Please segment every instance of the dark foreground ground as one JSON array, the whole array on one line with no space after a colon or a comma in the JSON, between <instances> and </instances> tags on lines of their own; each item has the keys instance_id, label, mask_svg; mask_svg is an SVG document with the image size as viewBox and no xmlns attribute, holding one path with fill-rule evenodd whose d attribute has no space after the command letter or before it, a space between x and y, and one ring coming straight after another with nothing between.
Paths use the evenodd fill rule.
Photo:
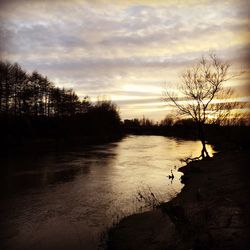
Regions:
<instances>
[{"instance_id":1,"label":"dark foreground ground","mask_svg":"<svg viewBox=\"0 0 250 250\"><path fill-rule=\"evenodd\" d=\"M250 171L249 163L250 161L250 150L242 150L219 153L213 159L190 163L179 170L184 173L183 180L186 184L181 193L175 198L169 202L152 211L140 214L130 216L122 220L117 226L110 230L109 234L108 249L126 250L131 249L148 249L152 250L171 249L192 249L196 250L207 249L249 249L250 243Z\"/></svg>"}]
</instances>

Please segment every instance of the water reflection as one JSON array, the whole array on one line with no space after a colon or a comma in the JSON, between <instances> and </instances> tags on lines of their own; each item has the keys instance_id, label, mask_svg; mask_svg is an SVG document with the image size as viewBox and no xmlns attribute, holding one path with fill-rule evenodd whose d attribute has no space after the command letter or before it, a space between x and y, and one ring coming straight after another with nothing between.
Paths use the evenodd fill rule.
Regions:
<instances>
[{"instance_id":1,"label":"water reflection","mask_svg":"<svg viewBox=\"0 0 250 250\"><path fill-rule=\"evenodd\" d=\"M14 158L10 158L2 162L2 164L8 171L1 175L6 177L1 181L5 183L5 187L2 194L11 193L11 194L18 193L25 191L24 189L39 188L43 188L49 185L55 185L59 183L73 181L77 175L89 175L92 166L108 167L116 157L116 143L112 143L104 146L99 146L84 148L74 148L74 151L62 152L49 152L41 154L23 155L19 155Z\"/></svg>"},{"instance_id":2,"label":"water reflection","mask_svg":"<svg viewBox=\"0 0 250 250\"><path fill-rule=\"evenodd\" d=\"M3 235L0 234L0 238L4 239L4 244L9 248L16 246L26 249L63 249L67 248L82 249L97 249L98 236L101 231L110 224L117 214L128 214L139 210L141 204L136 203L136 196L139 190L151 190L159 200L167 200L174 196L181 190L182 186L179 179L181 175L177 170L181 164L179 159L189 156L199 156L201 147L200 142L196 141L185 141L159 136L130 136L118 142L87 148L78 148L65 152L51 152L43 155L21 156L5 161L6 167L8 164L8 178L5 178L5 196L1 201L1 223L5 229ZM172 169L174 179L168 179Z\"/></svg>"}]
</instances>

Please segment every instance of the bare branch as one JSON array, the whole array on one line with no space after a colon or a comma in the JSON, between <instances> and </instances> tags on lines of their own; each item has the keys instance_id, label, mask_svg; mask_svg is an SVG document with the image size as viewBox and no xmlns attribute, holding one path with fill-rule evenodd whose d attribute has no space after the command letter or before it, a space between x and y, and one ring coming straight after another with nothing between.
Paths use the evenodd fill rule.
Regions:
<instances>
[{"instance_id":1,"label":"bare branch","mask_svg":"<svg viewBox=\"0 0 250 250\"><path fill-rule=\"evenodd\" d=\"M226 90L223 87L223 83L236 77L239 75L229 75L230 64L220 59L213 52L207 57L202 57L199 63L186 70L181 77L181 82L178 87L179 95L174 94L167 91L168 100L171 101L180 113L190 116L198 125L200 137L205 151L205 138L203 128L204 124L210 120L219 121L223 122L230 117L232 110L236 108L237 104L227 101L227 99L232 97L232 92L230 89Z\"/></svg>"}]
</instances>

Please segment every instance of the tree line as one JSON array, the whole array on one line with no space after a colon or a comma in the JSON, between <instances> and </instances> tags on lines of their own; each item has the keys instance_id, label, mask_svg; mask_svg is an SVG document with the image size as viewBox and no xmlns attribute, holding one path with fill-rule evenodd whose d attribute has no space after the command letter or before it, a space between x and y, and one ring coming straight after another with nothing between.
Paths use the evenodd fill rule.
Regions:
<instances>
[{"instance_id":1,"label":"tree line","mask_svg":"<svg viewBox=\"0 0 250 250\"><path fill-rule=\"evenodd\" d=\"M24 71L18 63L13 64L7 61L0 61L0 136L3 142L1 146L11 143L21 144L28 139L43 140L47 138L54 138L59 141L65 140L79 140L87 136L102 137L115 137L121 133L121 121L118 108L111 100L101 99L94 103L86 96L82 101L72 89L59 88L45 76L34 70L31 74Z\"/></svg>"},{"instance_id":2,"label":"tree line","mask_svg":"<svg viewBox=\"0 0 250 250\"><path fill-rule=\"evenodd\" d=\"M0 114L19 116L25 115L34 116L48 116L46 117L55 116L72 116L76 114L88 112L87 111L90 105L90 103L87 97L80 101L79 98L72 89L68 89L56 87L54 83L50 81L47 77L40 74L36 71L34 71L30 74L23 70L19 64L17 63L12 64L6 61L0 61Z\"/></svg>"}]
</instances>

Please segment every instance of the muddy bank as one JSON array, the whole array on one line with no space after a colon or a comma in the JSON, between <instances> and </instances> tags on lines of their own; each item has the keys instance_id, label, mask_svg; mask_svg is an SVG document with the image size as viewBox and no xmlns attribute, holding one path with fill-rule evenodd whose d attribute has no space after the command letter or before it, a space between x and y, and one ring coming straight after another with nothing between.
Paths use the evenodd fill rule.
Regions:
<instances>
[{"instance_id":1,"label":"muddy bank","mask_svg":"<svg viewBox=\"0 0 250 250\"><path fill-rule=\"evenodd\" d=\"M250 150L240 151L232 151L217 154L213 159L190 163L179 170L184 173L183 180L186 184L181 193L175 198L169 202L163 204L155 210L141 214L130 216L124 219L114 228L109 233L108 249L172 249L247 249L250 244L249 240L250 230L249 215L250 199L250 174L249 164L250 158Z\"/></svg>"}]
</instances>

